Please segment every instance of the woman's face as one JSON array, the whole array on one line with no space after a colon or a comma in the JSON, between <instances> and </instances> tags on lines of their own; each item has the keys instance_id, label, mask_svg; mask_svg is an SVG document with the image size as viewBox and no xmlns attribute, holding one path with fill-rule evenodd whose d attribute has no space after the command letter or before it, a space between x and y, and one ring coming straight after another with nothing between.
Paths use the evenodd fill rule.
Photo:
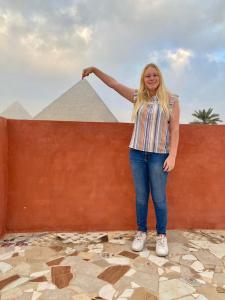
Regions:
<instances>
[{"instance_id":1,"label":"woman's face","mask_svg":"<svg viewBox=\"0 0 225 300\"><path fill-rule=\"evenodd\" d=\"M160 82L160 77L156 69L155 68L150 66L145 70L144 77L144 82L147 89L151 92L156 92L157 88L158 89Z\"/></svg>"}]
</instances>

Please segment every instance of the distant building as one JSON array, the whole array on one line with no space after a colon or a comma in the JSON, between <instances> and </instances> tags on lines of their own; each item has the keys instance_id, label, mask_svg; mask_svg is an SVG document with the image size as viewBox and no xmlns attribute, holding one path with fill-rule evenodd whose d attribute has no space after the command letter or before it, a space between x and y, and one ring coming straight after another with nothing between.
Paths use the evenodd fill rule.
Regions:
<instances>
[{"instance_id":1,"label":"distant building","mask_svg":"<svg viewBox=\"0 0 225 300\"><path fill-rule=\"evenodd\" d=\"M98 95L86 79L81 80L66 92L59 97L50 104L35 116L33 119L38 120L58 120L67 121L106 122L119 122L116 118L105 104Z\"/></svg>"},{"instance_id":2,"label":"distant building","mask_svg":"<svg viewBox=\"0 0 225 300\"><path fill-rule=\"evenodd\" d=\"M12 104L1 113L0 112L0 116L4 117L8 119L25 119L29 120L33 118L32 117L25 109L20 103L16 102L15 102Z\"/></svg>"}]
</instances>

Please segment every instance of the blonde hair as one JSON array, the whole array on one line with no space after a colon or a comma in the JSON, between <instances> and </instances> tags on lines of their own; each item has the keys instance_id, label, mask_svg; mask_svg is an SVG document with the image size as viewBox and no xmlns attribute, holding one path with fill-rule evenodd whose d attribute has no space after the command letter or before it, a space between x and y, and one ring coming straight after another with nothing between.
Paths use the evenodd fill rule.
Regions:
<instances>
[{"instance_id":1,"label":"blonde hair","mask_svg":"<svg viewBox=\"0 0 225 300\"><path fill-rule=\"evenodd\" d=\"M156 69L159 75L159 85L156 94L159 100L159 102L168 120L169 120L170 116L169 101L169 93L166 88L164 82L162 74L158 66L153 63L148 63L144 68L141 74L140 85L140 86L137 93L137 100L134 104L133 113L132 111L131 121L135 121L136 116L137 112L141 105L150 99L150 95L149 91L146 87L144 82L144 78L145 72L147 68L152 67Z\"/></svg>"}]
</instances>

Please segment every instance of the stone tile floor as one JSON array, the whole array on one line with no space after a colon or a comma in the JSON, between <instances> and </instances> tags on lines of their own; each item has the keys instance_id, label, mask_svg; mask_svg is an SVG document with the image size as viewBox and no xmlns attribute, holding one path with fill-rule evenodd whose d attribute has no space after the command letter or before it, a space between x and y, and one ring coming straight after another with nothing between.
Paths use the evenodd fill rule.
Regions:
<instances>
[{"instance_id":1,"label":"stone tile floor","mask_svg":"<svg viewBox=\"0 0 225 300\"><path fill-rule=\"evenodd\" d=\"M174 299L191 300L225 300L225 231L203 230L182 231L168 230L169 254L166 258L156 257L155 252L155 233L151 231L148 235L148 241L144 250L139 253L135 253L130 250L131 243L135 232L131 231L74 233L45 233L23 234L6 234L0 242L0 292L2 300L10 299L27 300L49 300L53 299L62 300L95 300L99 299L114 300L151 300L155 299L166 300Z\"/></svg>"}]
</instances>

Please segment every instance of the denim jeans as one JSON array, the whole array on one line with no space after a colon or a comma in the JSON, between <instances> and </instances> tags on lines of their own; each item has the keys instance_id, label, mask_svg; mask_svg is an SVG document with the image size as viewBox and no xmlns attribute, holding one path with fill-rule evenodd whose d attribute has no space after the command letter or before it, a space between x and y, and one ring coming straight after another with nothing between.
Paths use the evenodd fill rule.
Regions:
<instances>
[{"instance_id":1,"label":"denim jeans","mask_svg":"<svg viewBox=\"0 0 225 300\"><path fill-rule=\"evenodd\" d=\"M156 218L156 228L157 234L166 234L166 229L168 217L167 201L166 196L166 187L168 172L163 170L163 164L170 153L158 153L142 151L130 148L129 153L132 172L135 187L136 199L136 212L137 224L138 230L142 231L147 232L148 203L149 199L150 192L152 197Z\"/></svg>"}]
</instances>

